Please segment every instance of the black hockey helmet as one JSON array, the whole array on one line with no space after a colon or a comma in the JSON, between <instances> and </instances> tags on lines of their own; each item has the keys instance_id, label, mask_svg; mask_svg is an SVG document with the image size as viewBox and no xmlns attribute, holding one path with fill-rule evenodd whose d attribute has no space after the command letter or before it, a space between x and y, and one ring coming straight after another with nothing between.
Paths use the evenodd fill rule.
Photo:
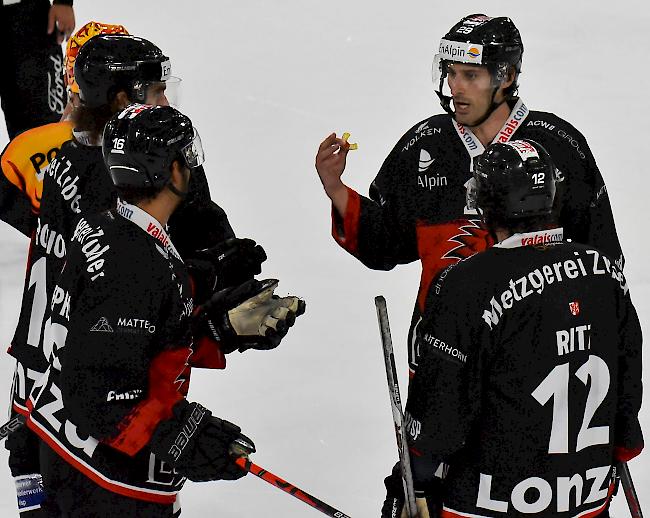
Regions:
<instances>
[{"instance_id":1,"label":"black hockey helmet","mask_svg":"<svg viewBox=\"0 0 650 518\"><path fill-rule=\"evenodd\" d=\"M446 95L444 91L447 68L450 63L459 63L481 65L487 66L492 77L493 97L502 81L506 78L510 67L515 67L515 78L513 84L508 91L509 95L514 95L517 89L517 79L521 69L522 58L524 49L520 33L510 18L504 17L492 18L483 14L473 14L463 18L449 30L445 36L441 39L438 52L435 56L433 67L433 79L436 92L445 111L453 115L450 105L451 95Z\"/></svg>"},{"instance_id":2,"label":"black hockey helmet","mask_svg":"<svg viewBox=\"0 0 650 518\"><path fill-rule=\"evenodd\" d=\"M74 66L74 75L80 90L80 99L86 106L95 107L110 103L113 98L120 90L124 90L132 101L145 102L147 88L151 83L164 82L170 78L171 70L170 60L156 45L145 39L129 35L98 35L89 40L80 50Z\"/></svg>"},{"instance_id":3,"label":"black hockey helmet","mask_svg":"<svg viewBox=\"0 0 650 518\"><path fill-rule=\"evenodd\" d=\"M170 168L174 160L183 161L190 169L203 164L204 156L200 138L190 119L173 107L133 104L111 118L105 127L103 135L103 151L104 161L114 183L117 187L162 189L168 182L171 176Z\"/></svg>"},{"instance_id":4,"label":"black hockey helmet","mask_svg":"<svg viewBox=\"0 0 650 518\"><path fill-rule=\"evenodd\" d=\"M538 143L532 140L523 139L510 141L506 143L495 143L489 146L484 153L474 158L474 180L476 184L476 206L485 214L488 221L496 216L500 222L505 222L528 217L545 216L551 214L556 190L556 169L547 151Z\"/></svg>"}]
</instances>

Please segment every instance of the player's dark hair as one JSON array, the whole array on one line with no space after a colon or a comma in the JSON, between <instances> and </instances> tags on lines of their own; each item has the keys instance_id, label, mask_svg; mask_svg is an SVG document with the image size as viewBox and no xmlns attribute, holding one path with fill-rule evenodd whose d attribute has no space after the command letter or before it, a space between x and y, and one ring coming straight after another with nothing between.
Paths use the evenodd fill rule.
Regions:
<instances>
[{"instance_id":1,"label":"player's dark hair","mask_svg":"<svg viewBox=\"0 0 650 518\"><path fill-rule=\"evenodd\" d=\"M504 96L505 100L510 100L515 99L518 91L519 86L518 81L519 73L515 65L509 65L508 70L508 74L513 74L514 78L512 84L505 88L503 92L504 92Z\"/></svg>"},{"instance_id":2,"label":"player's dark hair","mask_svg":"<svg viewBox=\"0 0 650 518\"><path fill-rule=\"evenodd\" d=\"M161 190L151 186L147 187L123 186L115 186L120 199L128 203L135 205L139 203L153 199Z\"/></svg>"},{"instance_id":3,"label":"player's dark hair","mask_svg":"<svg viewBox=\"0 0 650 518\"><path fill-rule=\"evenodd\" d=\"M147 186L136 186L116 185L115 187L121 200L134 205L151 200L157 196L167 185L155 186L151 185ZM184 161L180 155L174 159L169 167L171 173L174 162L178 162L180 164L184 164ZM171 182L171 176L170 179L168 183Z\"/></svg>"},{"instance_id":4,"label":"player's dark hair","mask_svg":"<svg viewBox=\"0 0 650 518\"><path fill-rule=\"evenodd\" d=\"M71 118L76 130L88 132L93 140L97 140L101 137L104 127L114 113L110 105L107 104L95 107L90 107L83 105L78 106L73 110Z\"/></svg>"}]
</instances>

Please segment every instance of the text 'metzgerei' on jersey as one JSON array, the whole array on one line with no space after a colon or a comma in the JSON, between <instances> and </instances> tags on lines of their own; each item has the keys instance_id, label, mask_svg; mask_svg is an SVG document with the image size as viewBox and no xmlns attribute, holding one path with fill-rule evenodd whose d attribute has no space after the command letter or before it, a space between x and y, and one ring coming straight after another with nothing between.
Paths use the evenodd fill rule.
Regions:
<instances>
[{"instance_id":1,"label":"text 'metzgerei' on jersey","mask_svg":"<svg viewBox=\"0 0 650 518\"><path fill-rule=\"evenodd\" d=\"M623 274L612 259L592 247L560 241L534 245L546 231L525 235L519 234L444 271L431 290L424 319L419 328L420 363L411 383L406 410L407 431L418 473L434 471L440 461L448 462L444 504L446 517L554 516L558 517L595 516L603 510L612 490L612 467L616 459L626 460L641 451L643 441L638 416L641 403L641 331Z\"/></svg>"}]
</instances>

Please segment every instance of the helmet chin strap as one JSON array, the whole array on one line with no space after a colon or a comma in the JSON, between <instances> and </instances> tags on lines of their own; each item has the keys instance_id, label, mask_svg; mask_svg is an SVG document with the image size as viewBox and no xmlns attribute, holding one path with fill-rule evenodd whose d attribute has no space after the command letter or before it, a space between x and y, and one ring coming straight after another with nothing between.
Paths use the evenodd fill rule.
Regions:
<instances>
[{"instance_id":1,"label":"helmet chin strap","mask_svg":"<svg viewBox=\"0 0 650 518\"><path fill-rule=\"evenodd\" d=\"M185 199L188 193L188 191L181 191L174 186L174 185L170 182L166 184L166 186L169 190L180 198Z\"/></svg>"},{"instance_id":2,"label":"helmet chin strap","mask_svg":"<svg viewBox=\"0 0 650 518\"><path fill-rule=\"evenodd\" d=\"M182 200L185 199L189 191L189 174L188 172L187 183L187 189L186 191L182 191L178 189L178 188L174 186L171 177L166 186L168 189ZM185 179L187 175L183 174L183 178Z\"/></svg>"},{"instance_id":3,"label":"helmet chin strap","mask_svg":"<svg viewBox=\"0 0 650 518\"><path fill-rule=\"evenodd\" d=\"M494 111L502 104L506 101L505 97L501 102L494 102L499 86L493 88L490 104L484 115L471 125L467 124L463 125L471 128L478 126L487 120ZM456 113L451 107L452 97L444 95L441 91L436 90L436 94L439 96L440 103L444 110L456 120Z\"/></svg>"},{"instance_id":4,"label":"helmet chin strap","mask_svg":"<svg viewBox=\"0 0 650 518\"><path fill-rule=\"evenodd\" d=\"M478 119L477 121L470 125L466 124L464 125L471 128L476 127L480 125L487 120L496 109L502 104L507 101L504 99L498 103L494 100L499 87L494 87L491 97L490 105L483 116ZM454 113L454 119L455 117L455 111Z\"/></svg>"}]
</instances>

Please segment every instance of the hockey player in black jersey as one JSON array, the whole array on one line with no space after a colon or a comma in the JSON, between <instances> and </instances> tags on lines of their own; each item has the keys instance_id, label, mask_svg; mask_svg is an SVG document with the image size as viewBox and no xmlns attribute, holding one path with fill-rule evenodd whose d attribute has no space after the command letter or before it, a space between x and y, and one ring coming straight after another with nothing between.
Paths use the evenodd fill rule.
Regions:
<instances>
[{"instance_id":1,"label":"hockey player in black jersey","mask_svg":"<svg viewBox=\"0 0 650 518\"><path fill-rule=\"evenodd\" d=\"M33 384L46 370L48 363L47 353L44 349L45 312L52 299L56 279L64 263L68 244L73 233L75 220L82 214L97 212L115 207L117 194L103 161L100 140L102 129L112 114L134 101L167 105L167 81L171 73L169 60L156 45L144 39L125 35L100 35L94 37L81 48L75 64L75 78L79 85L82 104L73 111L74 137L63 145L44 173L41 205L29 258L19 321L9 351L17 360L13 392L13 410L24 415L29 411L26 402ZM237 239L223 210L211 200L207 180L201 165L193 173L188 192L178 209L169 220L169 233L174 236L176 248L192 268L196 296L203 300L217 288L236 286L260 272L265 255L260 246L250 239ZM10 452L9 462L12 473L20 486L39 488L39 466L33 434L24 427L8 438L6 445ZM212 341L200 340L195 345L194 364L218 368L225 366L224 350ZM96 265L104 261L103 253L101 249L92 252ZM271 347L271 341L260 346Z\"/></svg>"},{"instance_id":2,"label":"hockey player in black jersey","mask_svg":"<svg viewBox=\"0 0 650 518\"><path fill-rule=\"evenodd\" d=\"M615 466L618 461L627 461L642 452L643 440L638 415L641 404L641 330L624 275L614 259L593 246L565 242L551 210L555 193L555 167L542 145L527 139L492 144L475 162L476 204L497 245L447 268L430 289L426 312L418 333L419 366L412 380L405 415L415 487L432 502L442 500L442 510L427 508L422 497L420 516L439 515L448 518L472 516L491 517L573 517L608 516L608 507L615 485ZM443 483L433 476L442 461L449 463Z\"/></svg>"},{"instance_id":3,"label":"hockey player in black jersey","mask_svg":"<svg viewBox=\"0 0 650 518\"><path fill-rule=\"evenodd\" d=\"M253 452L255 447L236 425L211 416L210 410L186 400L194 340L203 334L242 348L273 344L304 308L296 297L273 297L276 281L250 281L239 287L217 291L201 306L194 308L189 273L164 225L188 191L191 173L204 159L199 137L189 119L172 107L133 105L118 114L108 123L104 136L104 152L107 166L121 198L117 209L94 215L83 214L74 227L63 270L54 290L44 344L51 363L45 378L32 394L28 426L42 438L41 461L46 498L42 506L47 516L115 516L161 517L175 515L176 496L186 478L196 481L240 478L245 473L233 463L229 448L234 440L244 441Z\"/></svg>"},{"instance_id":4,"label":"hockey player in black jersey","mask_svg":"<svg viewBox=\"0 0 650 518\"><path fill-rule=\"evenodd\" d=\"M530 110L516 94L524 49L520 33L510 19L503 17L493 18L483 15L469 15L454 25L441 41L434 63L434 86L446 113L429 117L417 123L402 136L388 156L370 187L370 198L358 194L341 181L350 145L332 133L321 144L316 157L316 168L326 193L332 200L332 235L338 244L371 269L389 270L398 265L420 260L422 264L420 284L409 333L408 350L411 373L417 368L413 334L421 318L429 285L446 266L490 246L492 241L475 211L467 202L473 191L471 161L492 142L506 142L512 138L531 138L541 143L552 156L561 174L558 195L559 222L568 239L597 246L622 265L622 255L604 182L585 139L577 129L553 113Z\"/></svg>"}]
</instances>

